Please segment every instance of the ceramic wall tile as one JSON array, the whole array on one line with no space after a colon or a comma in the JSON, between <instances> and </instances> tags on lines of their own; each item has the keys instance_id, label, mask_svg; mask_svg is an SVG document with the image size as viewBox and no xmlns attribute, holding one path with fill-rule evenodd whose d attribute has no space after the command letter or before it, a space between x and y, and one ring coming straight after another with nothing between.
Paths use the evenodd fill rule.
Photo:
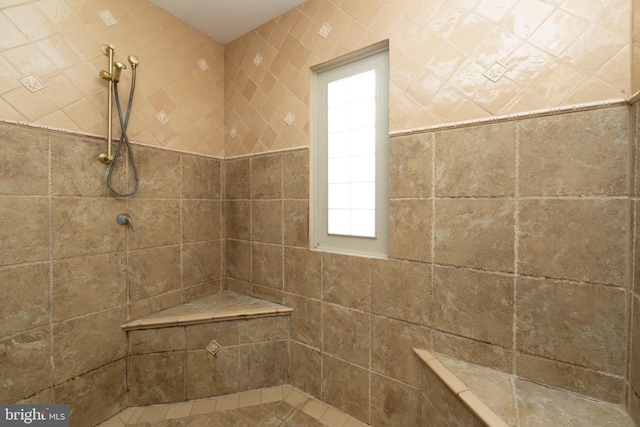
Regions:
<instances>
[{"instance_id":1,"label":"ceramic wall tile","mask_svg":"<svg viewBox=\"0 0 640 427\"><path fill-rule=\"evenodd\" d=\"M521 351L618 375L624 375L625 291L611 287L601 287L594 285L564 283L552 280L518 279L517 302L517 348ZM542 306L539 301L547 301ZM561 319L571 319L570 323Z\"/></svg>"}]
</instances>

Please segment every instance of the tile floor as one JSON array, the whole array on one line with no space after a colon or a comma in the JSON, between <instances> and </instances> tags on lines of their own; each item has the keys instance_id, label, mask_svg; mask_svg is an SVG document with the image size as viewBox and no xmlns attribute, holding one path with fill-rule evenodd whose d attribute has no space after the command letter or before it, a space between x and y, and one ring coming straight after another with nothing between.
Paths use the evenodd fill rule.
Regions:
<instances>
[{"instance_id":1,"label":"tile floor","mask_svg":"<svg viewBox=\"0 0 640 427\"><path fill-rule=\"evenodd\" d=\"M367 425L320 401L289 385L248 391L214 398L169 404L129 408L101 424L99 427L123 427L127 426L162 427L318 427L324 426L333 427L367 427Z\"/></svg>"}]
</instances>

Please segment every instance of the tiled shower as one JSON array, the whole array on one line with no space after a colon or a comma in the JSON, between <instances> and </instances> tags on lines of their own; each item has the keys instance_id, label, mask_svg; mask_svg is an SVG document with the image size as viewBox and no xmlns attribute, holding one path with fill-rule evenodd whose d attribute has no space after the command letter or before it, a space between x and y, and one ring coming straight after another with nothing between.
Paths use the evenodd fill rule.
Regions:
<instances>
[{"instance_id":1,"label":"tiled shower","mask_svg":"<svg viewBox=\"0 0 640 427\"><path fill-rule=\"evenodd\" d=\"M631 19L638 7L630 1L490 1L388 2L311 0L222 48L145 1L10 1L0 12L0 119L1 168L0 173L0 275L3 285L0 402L70 403L78 425L94 426L128 406L126 383L127 342L121 322L226 288L292 306L289 383L373 426L420 425L420 364L410 349L416 346L511 373L553 387L624 405L640 422L640 301L636 281L638 181L636 170L637 108L622 101L637 91L636 36ZM309 67L388 37L391 55L390 244L388 261L309 251ZM141 58L129 136L134 142L141 180L139 193L125 200L111 196L105 184L105 166L99 162L106 122L106 90L97 73L105 64L98 46L108 41ZM31 74L47 86L32 93L18 80ZM496 83L483 75L497 61L508 69ZM116 223L115 216L127 211L135 221L135 233ZM107 26L96 12L109 9L119 23ZM456 125L452 123L507 115L506 119ZM163 125L156 116L163 111L170 121ZM546 113L528 117L525 112L542 109ZM331 31L317 34L325 22Z\"/></svg>"}]
</instances>

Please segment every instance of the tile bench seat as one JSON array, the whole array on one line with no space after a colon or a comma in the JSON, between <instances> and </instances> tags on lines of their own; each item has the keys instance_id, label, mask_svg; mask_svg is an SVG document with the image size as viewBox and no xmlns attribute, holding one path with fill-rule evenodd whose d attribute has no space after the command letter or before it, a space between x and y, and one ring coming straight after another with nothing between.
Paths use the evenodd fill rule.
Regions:
<instances>
[{"instance_id":1,"label":"tile bench seat","mask_svg":"<svg viewBox=\"0 0 640 427\"><path fill-rule=\"evenodd\" d=\"M294 310L288 307L227 290L124 323L121 327L126 331L128 340L128 374L129 406L171 403L231 394L243 391L285 385L289 375L289 363L290 315ZM207 348L218 350L211 353Z\"/></svg>"},{"instance_id":2,"label":"tile bench seat","mask_svg":"<svg viewBox=\"0 0 640 427\"><path fill-rule=\"evenodd\" d=\"M176 306L129 321L121 325L122 329L126 331L167 327L224 321L256 318L261 317L287 316L294 312L292 308L246 295L230 291L223 290L211 295Z\"/></svg>"},{"instance_id":3,"label":"tile bench seat","mask_svg":"<svg viewBox=\"0 0 640 427\"><path fill-rule=\"evenodd\" d=\"M526 381L509 374L423 350L413 348L416 354L423 363L422 394L422 426L506 427L635 427L635 424L621 406L593 399Z\"/></svg>"}]
</instances>

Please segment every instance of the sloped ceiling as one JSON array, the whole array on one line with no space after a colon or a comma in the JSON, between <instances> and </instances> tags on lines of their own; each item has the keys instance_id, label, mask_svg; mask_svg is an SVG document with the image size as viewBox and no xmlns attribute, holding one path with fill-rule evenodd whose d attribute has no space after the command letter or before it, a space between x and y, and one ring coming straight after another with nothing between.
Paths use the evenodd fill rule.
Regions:
<instances>
[{"instance_id":1,"label":"sloped ceiling","mask_svg":"<svg viewBox=\"0 0 640 427\"><path fill-rule=\"evenodd\" d=\"M198 30L220 44L225 45L266 22L305 2L307 0L150 0L151 3L157 6L194 28Z\"/></svg>"}]
</instances>

